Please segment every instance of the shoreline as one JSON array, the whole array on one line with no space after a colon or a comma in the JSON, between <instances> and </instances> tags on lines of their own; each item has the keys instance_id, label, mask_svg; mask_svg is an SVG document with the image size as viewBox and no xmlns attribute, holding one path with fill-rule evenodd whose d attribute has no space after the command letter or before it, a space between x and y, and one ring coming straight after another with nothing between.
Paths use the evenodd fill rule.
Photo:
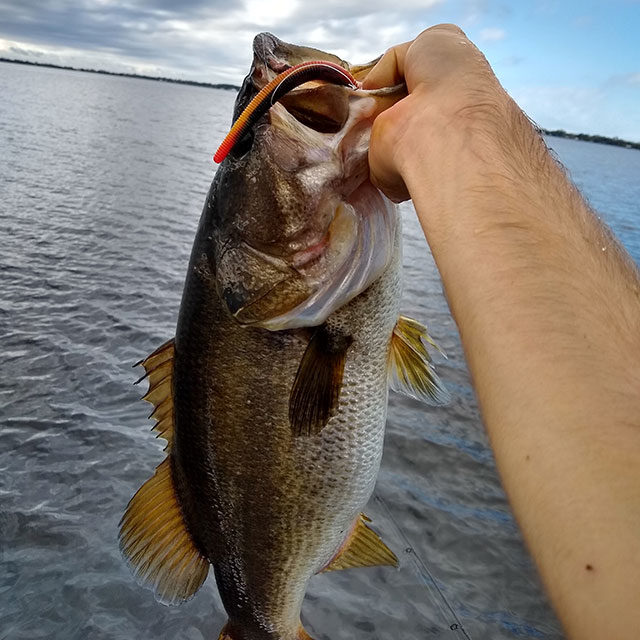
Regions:
<instances>
[{"instance_id":1,"label":"shoreline","mask_svg":"<svg viewBox=\"0 0 640 640\"><path fill-rule=\"evenodd\" d=\"M599 135L579 133L571 133L561 129L557 130L550 130L542 128L538 128L542 134L554 137L572 139L609 145L640 150L640 142L633 142L614 137L613 138Z\"/></svg>"},{"instance_id":2,"label":"shoreline","mask_svg":"<svg viewBox=\"0 0 640 640\"><path fill-rule=\"evenodd\" d=\"M113 76L134 78L162 82L226 90L239 91L240 87L236 85L224 83L210 83L188 80L156 76L150 76L141 74L120 72L113 72L104 70L84 68L80 68L49 63L43 63L19 60L0 57L0 62L58 69L80 72L93 73Z\"/></svg>"},{"instance_id":3,"label":"shoreline","mask_svg":"<svg viewBox=\"0 0 640 640\"><path fill-rule=\"evenodd\" d=\"M148 75L82 68L21 60L0 57L0 62L75 71L122 77L135 78L154 81L202 87L234 91L240 91L240 86L226 83L210 83L188 80ZM572 139L640 150L640 142L634 142L621 139L617 137L611 137L594 134L576 133L571 133L561 129L551 130L540 127L539 130L542 134L555 137Z\"/></svg>"}]
</instances>

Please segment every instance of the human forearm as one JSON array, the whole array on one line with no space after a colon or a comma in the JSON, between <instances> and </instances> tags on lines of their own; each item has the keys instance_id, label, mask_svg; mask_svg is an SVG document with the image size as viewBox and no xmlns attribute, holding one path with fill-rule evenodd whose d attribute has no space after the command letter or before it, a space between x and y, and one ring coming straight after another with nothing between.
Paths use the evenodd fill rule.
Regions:
<instances>
[{"instance_id":1,"label":"human forearm","mask_svg":"<svg viewBox=\"0 0 640 640\"><path fill-rule=\"evenodd\" d=\"M533 175L523 176L502 157L480 160L469 169L469 138L449 136L446 148L441 149L439 181L459 184L434 191L419 178L420 161L412 161L405 178L443 279L447 296L459 328L485 421L507 493L555 605L571 638L636 638L640 622L640 312L638 280L628 260L565 179L563 172L550 157ZM445 175L453 165L466 166L465 175Z\"/></svg>"},{"instance_id":2,"label":"human forearm","mask_svg":"<svg viewBox=\"0 0 640 640\"><path fill-rule=\"evenodd\" d=\"M485 422L505 488L553 602L571 638L586 640L599 638L634 639L640 626L640 286L635 266L582 200L525 116L488 73L486 63L454 32L435 34L441 42L455 36L454 57L462 50L462 71L433 81L440 67L428 69L426 85L415 81L408 96L380 121L372 139L373 176L391 195L400 199L405 188L411 196L440 271L450 306L459 328ZM433 37L421 45L428 54L433 50Z\"/></svg>"}]
</instances>

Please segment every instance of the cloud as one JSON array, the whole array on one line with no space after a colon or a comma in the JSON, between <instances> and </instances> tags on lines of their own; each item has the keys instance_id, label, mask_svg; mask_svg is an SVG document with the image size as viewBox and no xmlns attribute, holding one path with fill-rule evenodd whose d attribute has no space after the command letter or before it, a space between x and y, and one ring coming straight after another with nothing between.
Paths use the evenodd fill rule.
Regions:
<instances>
[{"instance_id":1,"label":"cloud","mask_svg":"<svg viewBox=\"0 0 640 640\"><path fill-rule=\"evenodd\" d=\"M27 58L31 57L40 58L46 55L45 52L35 49L24 48L19 46L11 45L8 44L6 47L0 47L0 50L5 48L12 54L22 58Z\"/></svg>"},{"instance_id":2,"label":"cloud","mask_svg":"<svg viewBox=\"0 0 640 640\"><path fill-rule=\"evenodd\" d=\"M529 73L540 56L534 44L523 44L517 23L513 21L516 5L502 0L370 0L325 0L315 3L295 0L124 0L0 0L0 56L79 67L138 73L213 82L240 83L250 67L252 56L252 40L257 32L269 31L286 41L324 49L356 63L372 60L393 45L410 39L435 22L451 20L470 30L479 43L504 42L496 68L525 67L522 74L511 73L517 85ZM544 126L623 136L629 136L626 123L637 133L637 90L640 85L640 73L619 73L592 94L579 88L533 87L521 89L523 106ZM526 15L553 15L558 5L548 0L536 0Z\"/></svg>"},{"instance_id":3,"label":"cloud","mask_svg":"<svg viewBox=\"0 0 640 640\"><path fill-rule=\"evenodd\" d=\"M480 40L485 42L492 41L498 41L502 40L506 37L506 33L503 29L495 27L487 28L481 29L480 34Z\"/></svg>"},{"instance_id":4,"label":"cloud","mask_svg":"<svg viewBox=\"0 0 640 640\"><path fill-rule=\"evenodd\" d=\"M524 56L514 55L510 55L498 60L499 65L504 67L521 65L526 59Z\"/></svg>"},{"instance_id":5,"label":"cloud","mask_svg":"<svg viewBox=\"0 0 640 640\"><path fill-rule=\"evenodd\" d=\"M241 0L186 0L179 3L172 0L130 0L126 3L110 0L23 0L19 3L8 0L0 0L0 36L22 51L18 56L25 59L49 57L48 62L113 70L138 70L147 74L150 68L157 69L158 74L207 81L240 82L250 66L252 39L257 32L270 31L286 41L310 45L333 52L352 61L366 61L376 57L389 47L412 37L431 23L430 11L445 0L399 0L391 8L386 0L371 0L365 4L357 0L325 0L321 3L306 3L301 0Z\"/></svg>"},{"instance_id":6,"label":"cloud","mask_svg":"<svg viewBox=\"0 0 640 640\"><path fill-rule=\"evenodd\" d=\"M629 73L615 74L611 76L605 81L604 86L606 88L614 88L629 87L633 89L640 88L640 72L627 72Z\"/></svg>"},{"instance_id":7,"label":"cloud","mask_svg":"<svg viewBox=\"0 0 640 640\"><path fill-rule=\"evenodd\" d=\"M636 85L640 86L640 72L636 72L638 73L630 73L625 75L624 78L626 84L632 85Z\"/></svg>"}]
</instances>

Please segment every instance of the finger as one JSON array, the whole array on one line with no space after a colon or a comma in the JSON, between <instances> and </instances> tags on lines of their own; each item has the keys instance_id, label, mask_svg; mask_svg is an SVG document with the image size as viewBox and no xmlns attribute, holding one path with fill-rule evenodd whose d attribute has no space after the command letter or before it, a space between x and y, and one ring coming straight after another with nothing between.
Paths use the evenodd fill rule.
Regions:
<instances>
[{"instance_id":1,"label":"finger","mask_svg":"<svg viewBox=\"0 0 640 640\"><path fill-rule=\"evenodd\" d=\"M413 91L420 83L430 87L438 84L443 80L457 77L468 68L469 63L486 62L481 54L460 28L452 24L439 24L424 31L415 39L406 53L404 64L405 80L409 92Z\"/></svg>"},{"instance_id":2,"label":"finger","mask_svg":"<svg viewBox=\"0 0 640 640\"><path fill-rule=\"evenodd\" d=\"M373 89L392 86L402 83L404 80L404 60L411 41L395 46L387 51L365 78L362 85L363 89Z\"/></svg>"},{"instance_id":3,"label":"finger","mask_svg":"<svg viewBox=\"0 0 640 640\"><path fill-rule=\"evenodd\" d=\"M400 130L393 122L402 119L402 115L396 117L392 112L399 107L400 102L378 116L373 123L369 152L370 178L373 184L389 198L395 202L399 202L409 199L409 194L396 164L395 155Z\"/></svg>"},{"instance_id":4,"label":"finger","mask_svg":"<svg viewBox=\"0 0 640 640\"><path fill-rule=\"evenodd\" d=\"M450 23L441 23L428 28L423 33L438 31L447 31L457 35L467 37L464 31L457 25Z\"/></svg>"}]
</instances>

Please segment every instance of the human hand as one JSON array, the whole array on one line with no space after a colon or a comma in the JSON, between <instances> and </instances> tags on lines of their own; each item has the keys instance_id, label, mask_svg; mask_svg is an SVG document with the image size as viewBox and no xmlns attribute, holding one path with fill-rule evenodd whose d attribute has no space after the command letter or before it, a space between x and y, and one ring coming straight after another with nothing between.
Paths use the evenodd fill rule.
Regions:
<instances>
[{"instance_id":1,"label":"human hand","mask_svg":"<svg viewBox=\"0 0 640 640\"><path fill-rule=\"evenodd\" d=\"M406 185L406 172L411 164L420 166L421 178L428 181L440 173L431 173L431 165L446 161L446 150L453 136L464 136L469 144L474 142L468 138L469 129L478 129L481 122L488 139L495 136L490 127L502 128L510 112L521 112L502 88L483 55L456 25L442 24L427 29L413 41L398 45L388 50L364 80L363 89L373 89L405 82L409 95L377 117L372 130L369 155L370 173L373 183L394 201L399 202L411 197ZM471 144L467 154L470 162L474 156L485 156L490 149L477 149ZM459 179L461 172L473 169L456 157L455 170Z\"/></svg>"}]
</instances>

